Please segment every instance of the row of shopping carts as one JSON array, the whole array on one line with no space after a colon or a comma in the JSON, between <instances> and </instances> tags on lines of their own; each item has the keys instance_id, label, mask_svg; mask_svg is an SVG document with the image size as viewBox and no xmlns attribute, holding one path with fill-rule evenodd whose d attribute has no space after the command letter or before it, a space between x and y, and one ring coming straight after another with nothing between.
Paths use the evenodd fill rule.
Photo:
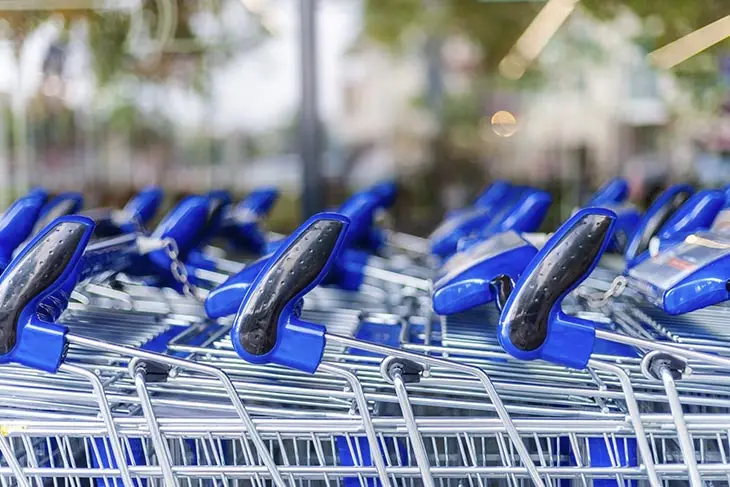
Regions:
<instances>
[{"instance_id":1,"label":"row of shopping carts","mask_svg":"<svg viewBox=\"0 0 730 487\"><path fill-rule=\"evenodd\" d=\"M726 333L728 286L723 257L730 252L724 233L725 193L719 190L694 191L686 185L669 187L644 213L627 203L627 183L614 179L552 234L536 234L551 200L542 190L494 182L470 207L450 214L427 240L377 225L397 195L394 184L381 184L357 193L334 211L315 215L288 237L265 232L261 224L277 197L274 189L259 190L237 203L221 190L184 199L151 231L147 229L163 198L158 188L145 189L122 210L83 211L81 195L65 194L50 199L39 189L16 201L0 220L0 483L5 486L324 486L721 485L730 484L730 333Z\"/></svg>"}]
</instances>

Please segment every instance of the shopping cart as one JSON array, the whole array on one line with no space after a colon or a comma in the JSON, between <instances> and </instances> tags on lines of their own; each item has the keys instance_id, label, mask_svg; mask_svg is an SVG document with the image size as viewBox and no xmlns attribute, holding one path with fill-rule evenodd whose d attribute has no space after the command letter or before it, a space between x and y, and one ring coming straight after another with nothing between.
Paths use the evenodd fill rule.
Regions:
<instances>
[{"instance_id":1,"label":"shopping cart","mask_svg":"<svg viewBox=\"0 0 730 487\"><path fill-rule=\"evenodd\" d=\"M384 485L411 483L459 485L465 481L483 486L491 477L510 484L531 476L540 486L544 481L528 450L539 444L540 457L550 469L560 459L558 446L544 434L521 434L487 374L467 363L367 342L351 337L353 320L330 321L330 331L296 320L281 330L282 346L276 346L273 362L284 361L290 368L264 364L221 333L213 333L204 344L188 345L184 334L168 348L186 358L160 355L73 334L63 327L34 319L28 309L64 284L80 260L80 249L90 233L88 220L69 217L42 234L16 260L3 277L4 283L50 247L58 248L52 240L60 224L62 233L71 227L65 246L77 245L72 257L59 266L56 260L25 276L24 282L35 283L40 275L54 280L19 311L17 342L3 357L3 361L23 361L55 375L15 367L2 370L23 382L14 382L11 402L3 405L2 478L23 485L51 480L70 485L81 485L84 479L123 485L250 482L300 485L367 484L377 481ZM281 274L298 290L307 290L320 280L331 255L342 242L346 221L338 215L321 215L304 226L276 256L252 289L262 289L287 261L308 263ZM32 343L43 344L43 359L26 356ZM239 330L248 313L241 312L231 329ZM38 285L23 286L23 295L36 291ZM288 303L283 308L289 319L295 307ZM524 406L511 400L515 413ZM239 354L252 359L250 365L242 362ZM506 354L494 352L499 361L506 360ZM288 348L292 353L288 360L283 354ZM285 288L281 298L291 297Z\"/></svg>"},{"instance_id":2,"label":"shopping cart","mask_svg":"<svg viewBox=\"0 0 730 487\"><path fill-rule=\"evenodd\" d=\"M504 353L495 337L499 315L491 307L452 317L435 324L424 323L424 317L384 314L373 298L370 314L352 308L348 296L309 300L312 290L323 278L346 237L347 219L326 213L311 220L292 235L254 279L233 322L212 322L200 316L136 310L102 311L92 304L68 308L58 325L31 322L33 304L54 294L82 264L79 251L89 231L87 220L71 218L58 223L79 225L73 256L61 265L48 261L39 271L55 270L54 283L32 296L39 285L25 285L31 292L9 316L20 316L16 347L2 356L4 361L31 360L16 355L37 345L69 348L55 374L36 370L53 368L45 361L30 368L5 364L0 370L10 393L0 409L2 421L0 478L7 483L83 485L90 479L97 485L375 485L486 485L628 483L653 480L641 436L652 449L654 473L663 481L688 479L687 469L678 464L677 427L661 382L643 376L641 352L633 347L609 348L614 355L596 355L588 370L572 370L560 365L523 362ZM683 415L693 439L705 456L698 466L705 480L727 481L723 457L727 439L722 431L724 388L720 382L707 392L707 379L676 383L682 402L703 412ZM53 245L43 239L53 235L51 226L0 278L0 290L25 263ZM170 324L176 336L163 340L159 355L143 348L165 333ZM525 285L521 279L505 304L505 312L518 309L514 302ZM703 371L716 379L720 366L709 361ZM19 283L37 283L41 272L25 276ZM49 328L58 332L42 337L52 342L32 340ZM600 329L616 326L600 316L583 314L603 320ZM631 402L639 404L638 429Z\"/></svg>"},{"instance_id":3,"label":"shopping cart","mask_svg":"<svg viewBox=\"0 0 730 487\"><path fill-rule=\"evenodd\" d=\"M578 213L553 236L529 265L504 304L498 327L499 343L512 355L523 360L544 359L559 368L584 370L596 377L596 396L618 405L625 415L627 429L601 436L622 447L609 454L611 470L657 485L673 480L694 485L727 483L729 470L726 454L728 446L727 385L724 379L730 361L722 344L726 339L722 329L713 325L724 311L713 309L682 319L673 319L660 312L643 313L648 304L629 290L607 299L587 301L608 314L599 320L568 314L560 307L564 299L573 300L568 295L595 267L609 240L615 215L607 210L591 209ZM595 460L606 461L602 450L597 456L589 435L570 442L572 454L579 457L588 474L596 470ZM633 347L633 353L620 349L626 346ZM615 377L607 382L602 374Z\"/></svg>"},{"instance_id":4,"label":"shopping cart","mask_svg":"<svg viewBox=\"0 0 730 487\"><path fill-rule=\"evenodd\" d=\"M395 298L390 300L393 306L400 307L404 299L417 302L429 296L431 291L431 281L437 270L435 262L414 261L390 249L378 256L361 248L360 244L377 228L373 227L373 212L384 203L381 195L371 188L355 195L339 208L338 212L348 216L352 230L348 230L343 249L333 261L323 284L346 290L370 292L375 289L384 289ZM485 205L479 208L486 227L480 230L484 232L524 231L534 229L542 220L551 200L548 193L528 188L513 189L511 198L492 198L489 202L489 210ZM230 274L194 270L193 274L215 285L206 299L206 308L210 317L217 318L235 313L245 290L267 262L267 258L249 264L237 273ZM445 241L450 241L467 227L444 225L437 232ZM498 181L484 195L504 194L506 183ZM497 205L497 200L505 202L503 206ZM446 233L449 228L454 231L453 235ZM472 218L472 211L467 211L468 217Z\"/></svg>"},{"instance_id":5,"label":"shopping cart","mask_svg":"<svg viewBox=\"0 0 730 487\"><path fill-rule=\"evenodd\" d=\"M709 225L722 206L724 199L721 191L705 190L693 195L689 185L673 185L660 194L640 219L636 209L626 205L608 204L604 206L616 214L616 225L618 230L614 230L608 249L615 251L623 249L621 254L605 255L593 276L593 280L608 291L616 277L645 259L649 254L650 241L658 235L665 241ZM446 261L435 274L433 300L435 310L442 315L457 313L494 300L495 294L518 278L547 237L523 234L513 231L501 231L492 235Z\"/></svg>"}]
</instances>

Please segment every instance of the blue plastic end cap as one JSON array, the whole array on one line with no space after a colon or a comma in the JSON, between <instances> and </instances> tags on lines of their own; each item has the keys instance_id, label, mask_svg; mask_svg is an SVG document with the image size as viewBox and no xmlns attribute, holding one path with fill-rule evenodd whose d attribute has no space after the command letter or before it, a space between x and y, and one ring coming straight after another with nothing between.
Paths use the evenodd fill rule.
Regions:
<instances>
[{"instance_id":1,"label":"blue plastic end cap","mask_svg":"<svg viewBox=\"0 0 730 487\"><path fill-rule=\"evenodd\" d=\"M252 192L239 203L238 208L250 210L258 217L262 217L269 213L278 199L281 191L274 187L266 187L264 188L260 188Z\"/></svg>"},{"instance_id":2,"label":"blue plastic end cap","mask_svg":"<svg viewBox=\"0 0 730 487\"><path fill-rule=\"evenodd\" d=\"M398 190L398 183L393 179L392 181L385 181L375 185L370 189L379 195L379 200L381 205L386 208L389 208L393 206L397 198Z\"/></svg>"},{"instance_id":3,"label":"blue plastic end cap","mask_svg":"<svg viewBox=\"0 0 730 487\"><path fill-rule=\"evenodd\" d=\"M481 279L468 279L440 287L435 290L432 296L432 302L434 311L440 315L448 315L459 313L494 300L494 295L489 281Z\"/></svg>"},{"instance_id":4,"label":"blue plastic end cap","mask_svg":"<svg viewBox=\"0 0 730 487\"><path fill-rule=\"evenodd\" d=\"M536 248L515 232L510 231L495 235L462 252L456 254L446 261L438 271L432 297L434 309L437 313L444 315L457 313L492 301L494 297L492 282L502 276L507 276L514 281L521 275L524 269L537 252Z\"/></svg>"},{"instance_id":5,"label":"blue plastic end cap","mask_svg":"<svg viewBox=\"0 0 730 487\"><path fill-rule=\"evenodd\" d=\"M208 220L209 202L208 198L200 196L191 196L182 200L174 209L169 212L152 233L153 237L161 239L169 238L175 241L177 245L180 259L187 260L188 253L199 246L206 237L206 224ZM139 270L143 271L155 271L169 277L172 262L165 249L158 249L149 253L143 258L145 268ZM145 267L150 263L152 267Z\"/></svg>"},{"instance_id":6,"label":"blue plastic end cap","mask_svg":"<svg viewBox=\"0 0 730 487\"><path fill-rule=\"evenodd\" d=\"M35 197L39 198L44 202L48 200L49 194L47 190L45 188L41 187L34 187L28 192L27 196L30 197Z\"/></svg>"},{"instance_id":7,"label":"blue plastic end cap","mask_svg":"<svg viewBox=\"0 0 730 487\"><path fill-rule=\"evenodd\" d=\"M16 248L24 242L30 235L36 223L44 204L42 199L38 195L23 197L17 200L5 211L0 218L0 260L4 263L3 268L8 265Z\"/></svg>"}]
</instances>

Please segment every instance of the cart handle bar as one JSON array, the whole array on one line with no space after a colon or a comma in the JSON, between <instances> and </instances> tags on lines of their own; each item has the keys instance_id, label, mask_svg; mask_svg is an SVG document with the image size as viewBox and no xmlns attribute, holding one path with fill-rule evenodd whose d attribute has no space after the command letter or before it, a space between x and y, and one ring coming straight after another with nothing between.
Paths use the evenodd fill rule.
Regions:
<instances>
[{"instance_id":1,"label":"cart handle bar","mask_svg":"<svg viewBox=\"0 0 730 487\"><path fill-rule=\"evenodd\" d=\"M246 292L234 321L231 333L232 342L237 353L245 360L256 364L275 363L313 373L319 365L325 348L324 326L304 321L300 317L302 297L323 280L342 247L349 225L349 218L336 213L319 213L308 220L291 235L261 270Z\"/></svg>"},{"instance_id":2,"label":"cart handle bar","mask_svg":"<svg viewBox=\"0 0 730 487\"><path fill-rule=\"evenodd\" d=\"M542 359L573 368L584 368L591 355L595 338L594 324L589 321L564 314L561 309L561 304L566 295L585 279L595 267L606 248L612 236L616 213L604 208L586 208L579 211L559 228L532 260L519 279L503 307L498 326L498 337L503 348L512 355L522 360Z\"/></svg>"}]
</instances>

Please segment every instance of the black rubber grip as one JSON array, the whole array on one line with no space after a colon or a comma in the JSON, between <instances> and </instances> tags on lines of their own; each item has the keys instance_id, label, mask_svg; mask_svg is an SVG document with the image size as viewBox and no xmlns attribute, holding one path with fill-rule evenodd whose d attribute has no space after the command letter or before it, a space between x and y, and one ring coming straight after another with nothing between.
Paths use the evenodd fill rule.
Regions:
<instances>
[{"instance_id":1,"label":"black rubber grip","mask_svg":"<svg viewBox=\"0 0 730 487\"><path fill-rule=\"evenodd\" d=\"M514 346L524 351L530 351L539 348L546 340L549 314L558 299L568 290L584 278L596 259L600 257L602 244L610 235L612 218L605 215L589 214L576 221L574 225L553 247L526 278L521 281L505 321L510 323L510 340Z\"/></svg>"},{"instance_id":2,"label":"black rubber grip","mask_svg":"<svg viewBox=\"0 0 730 487\"><path fill-rule=\"evenodd\" d=\"M264 276L257 278L258 284L248 301L244 310L239 316L239 335L240 343L246 351L254 355L263 355L271 351L277 341L277 324L283 308L318 277L322 273L336 246L341 233L345 228L344 221L325 219L316 221L307 228L293 241L268 270Z\"/></svg>"},{"instance_id":3,"label":"black rubber grip","mask_svg":"<svg viewBox=\"0 0 730 487\"><path fill-rule=\"evenodd\" d=\"M648 250L651 239L654 237L677 209L688 200L691 195L690 191L682 191L677 194L657 211L648 221L642 232L637 249L636 255L629 257L635 257Z\"/></svg>"},{"instance_id":4,"label":"black rubber grip","mask_svg":"<svg viewBox=\"0 0 730 487\"><path fill-rule=\"evenodd\" d=\"M6 354L16 345L16 333L18 317L26 305L55 282L62 274L73 257L87 229L86 224L75 222L60 222L48 230L43 237L39 240L3 274L0 284L0 354Z\"/></svg>"}]
</instances>

